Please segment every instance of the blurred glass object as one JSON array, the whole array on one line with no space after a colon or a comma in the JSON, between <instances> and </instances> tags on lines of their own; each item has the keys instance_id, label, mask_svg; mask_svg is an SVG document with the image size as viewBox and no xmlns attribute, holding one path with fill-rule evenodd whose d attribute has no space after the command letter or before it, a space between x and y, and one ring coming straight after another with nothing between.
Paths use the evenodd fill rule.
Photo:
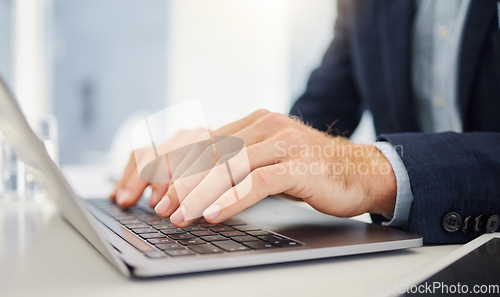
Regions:
<instances>
[{"instance_id":1,"label":"blurred glass object","mask_svg":"<svg viewBox=\"0 0 500 297\"><path fill-rule=\"evenodd\" d=\"M16 156L13 150L9 144L0 133L0 171L1 175L0 192L0 200L5 201L13 200L17 197L18 183L18 161Z\"/></svg>"},{"instance_id":2,"label":"blurred glass object","mask_svg":"<svg viewBox=\"0 0 500 297\"><path fill-rule=\"evenodd\" d=\"M55 116L51 114L43 116L39 116L31 120L30 119L30 124L35 133L40 139L44 144L49 155L56 164L60 163L59 162L58 141L58 122Z\"/></svg>"},{"instance_id":3,"label":"blurred glass object","mask_svg":"<svg viewBox=\"0 0 500 297\"><path fill-rule=\"evenodd\" d=\"M35 183L31 174L26 169L26 165L18 158L10 145L2 135L0 135L0 170L1 174L0 193L0 201L16 201L20 202L35 201L39 201L43 199L43 194L42 189ZM49 155L57 165L58 161L58 144L57 121L53 115L49 115L30 119L30 124L33 130L44 144Z\"/></svg>"}]
</instances>

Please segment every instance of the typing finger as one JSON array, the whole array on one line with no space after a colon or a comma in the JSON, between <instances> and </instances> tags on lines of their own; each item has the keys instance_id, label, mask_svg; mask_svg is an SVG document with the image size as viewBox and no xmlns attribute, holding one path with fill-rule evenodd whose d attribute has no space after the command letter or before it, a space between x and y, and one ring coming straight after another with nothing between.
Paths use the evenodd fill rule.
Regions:
<instances>
[{"instance_id":1,"label":"typing finger","mask_svg":"<svg viewBox=\"0 0 500 297\"><path fill-rule=\"evenodd\" d=\"M201 182L206 174L208 174L208 170L196 174L180 178L175 181L168 189L164 196L155 208L157 214L162 217L170 217L175 210L177 210L180 204L189 193L193 189Z\"/></svg>"},{"instance_id":2,"label":"typing finger","mask_svg":"<svg viewBox=\"0 0 500 297\"><path fill-rule=\"evenodd\" d=\"M148 185L149 183L142 180L141 179L136 169L135 162L133 154L126 168L123 176L117 184L116 189L114 197L117 203L122 207L129 207L133 205L138 201L142 194L144 190Z\"/></svg>"},{"instance_id":3,"label":"typing finger","mask_svg":"<svg viewBox=\"0 0 500 297\"><path fill-rule=\"evenodd\" d=\"M202 216L203 211L227 190L231 188L235 183L234 178L242 179L250 173L249 165L246 148L238 152L234 152L235 156L224 156L221 160L220 164L211 170L194 188L186 197L182 202L180 208L173 213L171 220L174 225L181 227L187 226L196 219Z\"/></svg>"},{"instance_id":4,"label":"typing finger","mask_svg":"<svg viewBox=\"0 0 500 297\"><path fill-rule=\"evenodd\" d=\"M211 223L218 223L228 219L263 199L267 196L287 191L296 184L296 175L287 174L286 162L259 168L253 171L239 184L229 189L219 198L204 211L203 215L206 220Z\"/></svg>"},{"instance_id":5,"label":"typing finger","mask_svg":"<svg viewBox=\"0 0 500 297\"><path fill-rule=\"evenodd\" d=\"M168 188L169 184L165 183L154 183L150 185L152 189L150 200L149 203L150 207L154 208L159 202L165 194Z\"/></svg>"}]
</instances>

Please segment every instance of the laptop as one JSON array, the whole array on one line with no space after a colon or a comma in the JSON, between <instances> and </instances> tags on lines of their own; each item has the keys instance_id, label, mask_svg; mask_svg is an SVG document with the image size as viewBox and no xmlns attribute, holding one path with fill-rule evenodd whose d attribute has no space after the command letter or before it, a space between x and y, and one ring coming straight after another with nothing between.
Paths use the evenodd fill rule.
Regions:
<instances>
[{"instance_id":1,"label":"laptop","mask_svg":"<svg viewBox=\"0 0 500 297\"><path fill-rule=\"evenodd\" d=\"M295 202L275 197L269 197L231 219L219 224L211 224L201 219L186 228L176 228L169 221L156 215L153 209L140 204L125 211L106 199L83 199L77 196L57 166L48 155L44 145L31 129L11 91L0 76L0 128L7 140L24 163L36 182L46 190L47 196L70 225L83 236L117 269L125 276L142 278L263 265L377 252L418 247L422 245L422 237L391 228L344 218L338 218L320 213Z\"/></svg>"}]
</instances>

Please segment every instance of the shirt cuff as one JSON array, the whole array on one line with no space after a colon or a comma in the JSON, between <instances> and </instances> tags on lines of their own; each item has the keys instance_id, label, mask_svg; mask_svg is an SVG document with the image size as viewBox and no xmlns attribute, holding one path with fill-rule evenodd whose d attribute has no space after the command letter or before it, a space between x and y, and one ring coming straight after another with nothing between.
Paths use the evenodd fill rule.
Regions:
<instances>
[{"instance_id":1,"label":"shirt cuff","mask_svg":"<svg viewBox=\"0 0 500 297\"><path fill-rule=\"evenodd\" d=\"M409 214L413 199L413 195L411 191L409 176L400 156L393 146L388 142L381 141L374 144L374 146L382 152L391 165L396 177L397 187L397 194L394 214L392 218L389 216L383 215L389 220L386 222L382 222L382 225L387 226L407 229Z\"/></svg>"}]
</instances>

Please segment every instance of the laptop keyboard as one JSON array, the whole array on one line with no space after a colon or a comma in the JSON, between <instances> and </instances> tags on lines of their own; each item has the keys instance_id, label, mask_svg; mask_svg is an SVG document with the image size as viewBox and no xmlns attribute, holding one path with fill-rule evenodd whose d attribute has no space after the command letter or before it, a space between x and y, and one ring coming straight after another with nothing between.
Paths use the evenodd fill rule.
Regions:
<instances>
[{"instance_id":1,"label":"laptop keyboard","mask_svg":"<svg viewBox=\"0 0 500 297\"><path fill-rule=\"evenodd\" d=\"M138 206L128 209L123 209L108 200L90 200L89 203L106 213L133 234L153 248L148 250L140 249L147 257L157 259L168 257L180 257L224 253L229 253L242 251L259 250L294 247L300 247L301 243L285 236L243 222L235 219L230 219L222 223L216 224L207 223L203 218L184 228L178 228L171 224L169 219L160 217L148 206Z\"/></svg>"}]
</instances>

